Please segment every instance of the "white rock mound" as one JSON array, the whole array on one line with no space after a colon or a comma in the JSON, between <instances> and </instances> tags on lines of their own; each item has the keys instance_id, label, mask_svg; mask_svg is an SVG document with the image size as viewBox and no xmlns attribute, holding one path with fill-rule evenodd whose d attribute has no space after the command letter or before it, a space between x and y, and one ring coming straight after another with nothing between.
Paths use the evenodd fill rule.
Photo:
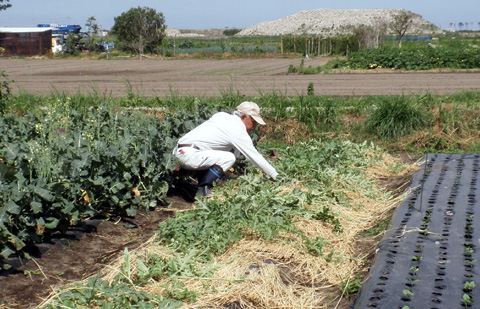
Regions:
<instances>
[{"instance_id":1,"label":"white rock mound","mask_svg":"<svg viewBox=\"0 0 480 309\"><path fill-rule=\"evenodd\" d=\"M403 10L393 9L319 9L315 10L305 10L289 16L273 21L263 22L252 27L246 28L235 35L240 36L270 36L293 35L312 35L333 36L347 34L352 32L354 28L361 26L382 27L388 27L393 21L393 16L401 12ZM407 34L437 34L442 32L438 27L423 19L422 16L415 14L412 20L413 24Z\"/></svg>"}]
</instances>

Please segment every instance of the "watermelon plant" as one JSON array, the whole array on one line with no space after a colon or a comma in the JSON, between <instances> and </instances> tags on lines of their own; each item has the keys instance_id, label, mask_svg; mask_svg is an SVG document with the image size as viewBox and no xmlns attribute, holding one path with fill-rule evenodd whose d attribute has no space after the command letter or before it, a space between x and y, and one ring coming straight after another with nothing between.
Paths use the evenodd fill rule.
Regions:
<instances>
[{"instance_id":1,"label":"watermelon plant","mask_svg":"<svg viewBox=\"0 0 480 309\"><path fill-rule=\"evenodd\" d=\"M365 160L365 153L372 149L372 145L330 141L310 140L294 146L278 149L281 156L286 158L275 163L281 173L280 179L273 183L265 180L254 173L240 177L241 186L235 181L230 181L220 188L222 198L200 203L194 210L180 213L160 224L159 234L163 242L178 252L184 254L190 250L197 250L200 260L210 260L213 256L223 253L227 247L245 237L245 231L250 231L256 235L269 241L276 238L283 232L298 234L303 240L308 252L318 254L321 250L312 250L312 245L322 241L306 237L294 224L299 217L312 218L329 224L335 232L342 233L342 228L339 218L332 209L321 202L351 208L348 198L337 190L354 179L359 183L363 182L363 175L360 169L352 169L352 165L358 168L372 164L372 160ZM282 192L282 186L291 184L292 180L305 182L303 186L309 190L294 189L287 193ZM306 208L307 203L312 206ZM365 186L372 185L367 182Z\"/></svg>"},{"instance_id":2,"label":"watermelon plant","mask_svg":"<svg viewBox=\"0 0 480 309\"><path fill-rule=\"evenodd\" d=\"M228 181L215 188L213 198L196 201L194 208L187 211L177 212L175 216L160 224L157 238L154 244L155 250L137 256L135 261L136 271L123 267L114 282L123 276L125 283L133 282L132 290L141 291L145 285L158 283L162 290L155 297L151 296L146 305L169 301L172 307L175 301L188 302L191 306L204 292L190 290L186 283L198 280L204 282L205 294L215 279L215 273L220 266L216 262L217 258L240 241L247 239L262 239L267 242L287 243L316 259L335 264L344 258L332 249L332 243L321 236L314 236L297 225L301 220L311 220L324 224L340 237L344 234L341 223L353 219L342 216L334 209L350 209L361 205L351 205L351 198L341 192L354 185L363 187L376 199L386 198L381 191L374 188L374 182L366 179L364 171L379 159L369 155L377 149L372 145L314 139L292 146L277 146L278 159L273 163L281 173L275 182L268 180L254 167L247 174ZM77 302L82 298L81 291L91 286L93 282L89 281L82 286L74 286L75 298L72 294L72 287L56 293L56 299L45 307L52 308L56 303ZM100 290L89 302L97 305L107 293L112 294L113 286L99 280L106 291L104 295ZM243 277L221 278L221 280L236 283L251 280ZM124 264L134 263L127 259L125 254ZM116 290L123 290L123 284Z\"/></svg>"}]
</instances>

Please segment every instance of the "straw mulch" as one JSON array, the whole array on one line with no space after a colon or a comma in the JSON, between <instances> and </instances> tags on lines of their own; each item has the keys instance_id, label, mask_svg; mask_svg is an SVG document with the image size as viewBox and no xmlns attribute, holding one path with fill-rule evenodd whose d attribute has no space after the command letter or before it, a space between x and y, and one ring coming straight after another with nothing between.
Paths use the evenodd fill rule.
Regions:
<instances>
[{"instance_id":1,"label":"straw mulch","mask_svg":"<svg viewBox=\"0 0 480 309\"><path fill-rule=\"evenodd\" d=\"M323 256L314 256L306 252L301 240L297 235L282 235L280 240L268 242L250 235L234 245L226 252L215 259L214 264L218 268L210 278L176 278L183 282L188 290L196 292L199 296L194 304L185 303L184 308L222 308L232 304L246 308L349 308L352 302L341 289L342 284L352 282L368 270L378 237L365 238L360 236L363 232L376 226L377 222L390 216L393 209L404 199L408 192L394 198L382 188L377 188L376 193L356 191L343 191L351 200L351 207L328 205L340 219L343 232L334 232L330 225L320 221L298 218L296 225L310 237L320 237L324 239ZM366 171L369 178L375 179L410 175L417 169L416 165L404 166L401 173L394 173L390 167L400 163L397 159L384 153L382 159ZM171 256L167 249L158 245L153 241L132 253L131 260L153 253L165 257ZM154 294L163 294L166 281L159 282L153 281L143 289ZM120 258L115 266L107 270L107 277L114 278L124 258Z\"/></svg>"}]
</instances>

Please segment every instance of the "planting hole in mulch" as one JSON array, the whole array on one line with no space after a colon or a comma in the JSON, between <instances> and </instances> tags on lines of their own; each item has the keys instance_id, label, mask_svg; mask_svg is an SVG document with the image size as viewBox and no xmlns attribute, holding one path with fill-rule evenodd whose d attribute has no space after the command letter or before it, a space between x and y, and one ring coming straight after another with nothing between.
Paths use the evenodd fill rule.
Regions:
<instances>
[{"instance_id":1,"label":"planting hole in mulch","mask_svg":"<svg viewBox=\"0 0 480 309\"><path fill-rule=\"evenodd\" d=\"M479 184L480 154L430 154L425 156L423 168L416 172L412 180L412 194L397 208L388 231L379 246L378 252L368 276L355 303L354 308L448 308L477 307L480 302L479 286L480 278L478 271L480 228L476 210L479 206Z\"/></svg>"}]
</instances>

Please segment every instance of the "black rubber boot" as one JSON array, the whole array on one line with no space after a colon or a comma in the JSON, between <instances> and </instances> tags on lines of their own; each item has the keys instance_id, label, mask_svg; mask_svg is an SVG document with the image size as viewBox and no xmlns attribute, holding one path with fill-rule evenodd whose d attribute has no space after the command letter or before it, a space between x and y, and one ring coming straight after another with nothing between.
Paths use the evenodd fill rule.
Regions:
<instances>
[{"instance_id":1,"label":"black rubber boot","mask_svg":"<svg viewBox=\"0 0 480 309\"><path fill-rule=\"evenodd\" d=\"M210 188L212 187L214 182L223 177L225 174L223 170L220 166L216 165L212 165L214 166L210 167L199 181L198 186L197 195L202 196L210 196L211 194Z\"/></svg>"},{"instance_id":2,"label":"black rubber boot","mask_svg":"<svg viewBox=\"0 0 480 309\"><path fill-rule=\"evenodd\" d=\"M192 177L197 177L196 171L183 169L184 168L178 168L174 173L173 181L169 186L167 194L170 196L178 196L183 198L187 202L191 203L195 201L196 194L198 189L198 181Z\"/></svg>"}]
</instances>

